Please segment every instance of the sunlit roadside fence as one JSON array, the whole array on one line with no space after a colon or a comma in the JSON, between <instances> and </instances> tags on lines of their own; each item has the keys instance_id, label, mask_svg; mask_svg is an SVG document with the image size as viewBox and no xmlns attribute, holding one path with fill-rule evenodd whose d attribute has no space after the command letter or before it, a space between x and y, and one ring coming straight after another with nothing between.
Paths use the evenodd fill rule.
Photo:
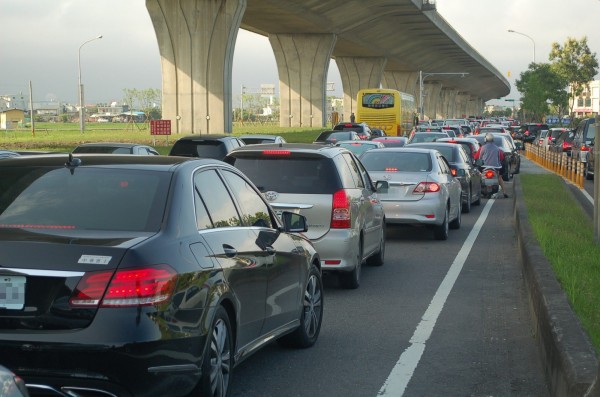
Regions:
<instances>
[{"instance_id":1,"label":"sunlit roadside fence","mask_svg":"<svg viewBox=\"0 0 600 397\"><path fill-rule=\"evenodd\" d=\"M535 162L549 170L563 177L579 187L583 189L585 177L584 172L585 163L579 161L569 156L564 152L555 152L538 145L534 145L530 143L525 143L525 157Z\"/></svg>"}]
</instances>

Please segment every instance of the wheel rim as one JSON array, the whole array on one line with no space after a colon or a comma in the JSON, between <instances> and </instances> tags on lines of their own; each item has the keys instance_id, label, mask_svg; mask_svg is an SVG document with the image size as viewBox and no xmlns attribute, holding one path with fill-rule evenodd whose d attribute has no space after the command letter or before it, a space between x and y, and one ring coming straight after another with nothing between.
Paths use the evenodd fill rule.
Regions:
<instances>
[{"instance_id":1,"label":"wheel rim","mask_svg":"<svg viewBox=\"0 0 600 397\"><path fill-rule=\"evenodd\" d=\"M229 337L227 325L222 319L218 319L213 329L210 346L210 371L211 395L215 397L226 395L228 390L231 362L231 355Z\"/></svg>"},{"instance_id":2,"label":"wheel rim","mask_svg":"<svg viewBox=\"0 0 600 397\"><path fill-rule=\"evenodd\" d=\"M320 283L317 277L313 275L309 279L307 287L304 296L304 327L306 335L312 338L318 332L321 318L322 308L322 292L320 287Z\"/></svg>"}]
</instances>

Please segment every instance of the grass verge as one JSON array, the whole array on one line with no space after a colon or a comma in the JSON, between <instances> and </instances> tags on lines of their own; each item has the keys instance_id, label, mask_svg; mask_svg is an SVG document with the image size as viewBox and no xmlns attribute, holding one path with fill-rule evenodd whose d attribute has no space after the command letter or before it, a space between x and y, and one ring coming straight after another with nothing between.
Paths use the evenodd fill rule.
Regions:
<instances>
[{"instance_id":1,"label":"grass verge","mask_svg":"<svg viewBox=\"0 0 600 397\"><path fill-rule=\"evenodd\" d=\"M600 246L595 243L592 222L566 188L562 178L556 175L525 175L520 175L529 220L535 235L558 280L562 286L572 307L590 338L596 350L600 355Z\"/></svg>"}]
</instances>

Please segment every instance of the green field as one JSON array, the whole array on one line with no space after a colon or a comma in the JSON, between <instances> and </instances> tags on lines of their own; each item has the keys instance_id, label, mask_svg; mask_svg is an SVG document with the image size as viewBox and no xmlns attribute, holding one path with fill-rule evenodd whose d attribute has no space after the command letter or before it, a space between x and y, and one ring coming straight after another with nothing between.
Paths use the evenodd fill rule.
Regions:
<instances>
[{"instance_id":1,"label":"green field","mask_svg":"<svg viewBox=\"0 0 600 397\"><path fill-rule=\"evenodd\" d=\"M148 144L156 147L161 154L166 154L179 135L163 136L151 136L148 124L118 123L86 123L85 131L81 134L78 123L36 123L34 132L29 128L1 131L0 149L15 150L37 150L70 151L79 144L90 142L123 142ZM252 134L270 134L283 135L288 142L313 142L319 133L328 128L284 128L272 125L247 124L234 124L233 135Z\"/></svg>"}]
</instances>

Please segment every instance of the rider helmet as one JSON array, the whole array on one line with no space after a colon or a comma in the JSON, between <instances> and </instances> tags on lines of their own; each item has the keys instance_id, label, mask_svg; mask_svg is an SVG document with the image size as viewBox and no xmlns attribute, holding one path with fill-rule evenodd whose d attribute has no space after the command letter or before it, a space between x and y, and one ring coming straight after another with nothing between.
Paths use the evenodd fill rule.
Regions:
<instances>
[{"instance_id":1,"label":"rider helmet","mask_svg":"<svg viewBox=\"0 0 600 397\"><path fill-rule=\"evenodd\" d=\"M491 133L487 133L485 137L485 142L493 142L494 138L494 137Z\"/></svg>"}]
</instances>

